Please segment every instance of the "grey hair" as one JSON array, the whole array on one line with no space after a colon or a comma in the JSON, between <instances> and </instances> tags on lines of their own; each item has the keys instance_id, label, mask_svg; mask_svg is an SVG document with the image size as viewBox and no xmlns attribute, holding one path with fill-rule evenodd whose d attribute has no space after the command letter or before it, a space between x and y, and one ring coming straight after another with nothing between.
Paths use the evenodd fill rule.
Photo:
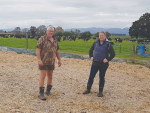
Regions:
<instances>
[{"instance_id":1,"label":"grey hair","mask_svg":"<svg viewBox=\"0 0 150 113\"><path fill-rule=\"evenodd\" d=\"M102 33L106 36L106 32L102 31L100 32L99 33L99 34Z\"/></svg>"},{"instance_id":2,"label":"grey hair","mask_svg":"<svg viewBox=\"0 0 150 113\"><path fill-rule=\"evenodd\" d=\"M54 27L51 25L50 24L47 28L47 30L52 29L54 30Z\"/></svg>"}]
</instances>

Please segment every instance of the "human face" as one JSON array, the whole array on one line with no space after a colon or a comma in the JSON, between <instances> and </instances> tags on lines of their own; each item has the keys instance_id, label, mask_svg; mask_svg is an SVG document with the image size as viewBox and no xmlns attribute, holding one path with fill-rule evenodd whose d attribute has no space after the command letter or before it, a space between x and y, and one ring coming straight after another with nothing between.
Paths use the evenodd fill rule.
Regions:
<instances>
[{"instance_id":1,"label":"human face","mask_svg":"<svg viewBox=\"0 0 150 113\"><path fill-rule=\"evenodd\" d=\"M54 29L48 29L46 32L46 33L48 37L52 37L54 34Z\"/></svg>"},{"instance_id":2,"label":"human face","mask_svg":"<svg viewBox=\"0 0 150 113\"><path fill-rule=\"evenodd\" d=\"M106 37L104 33L99 33L99 38L101 42L105 42L103 41L107 38Z\"/></svg>"}]
</instances>

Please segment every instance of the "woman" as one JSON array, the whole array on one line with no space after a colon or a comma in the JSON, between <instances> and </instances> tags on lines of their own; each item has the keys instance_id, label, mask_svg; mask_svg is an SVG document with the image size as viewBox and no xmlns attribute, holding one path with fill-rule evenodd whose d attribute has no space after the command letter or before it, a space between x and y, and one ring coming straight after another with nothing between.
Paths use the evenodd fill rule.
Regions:
<instances>
[{"instance_id":1,"label":"woman","mask_svg":"<svg viewBox=\"0 0 150 113\"><path fill-rule=\"evenodd\" d=\"M89 55L91 59L93 62L91 68L91 70L89 78L87 85L87 90L83 92L83 94L87 94L90 93L91 88L93 83L94 78L98 70L99 70L99 90L98 97L103 97L103 91L105 80L105 74L109 64L107 63L110 61L115 57L115 53L113 48L109 41L106 40L106 33L102 31L99 34L99 40L95 41L89 51ZM93 51L94 49L94 53L93 55ZM109 55L110 53L110 57Z\"/></svg>"},{"instance_id":2,"label":"woman","mask_svg":"<svg viewBox=\"0 0 150 113\"><path fill-rule=\"evenodd\" d=\"M47 74L47 86L46 95L51 95L50 92L50 91L52 87L52 76L55 65L55 57L57 56L59 68L61 65L61 63L59 51L59 47L56 39L54 37L53 39L54 32L54 28L52 26L48 26L47 28L46 35L41 37L42 38L39 38L38 42L36 47L37 47L36 53L37 55L40 72L39 87L40 88L39 97L42 100L46 100L46 97L44 95L44 81Z\"/></svg>"}]
</instances>

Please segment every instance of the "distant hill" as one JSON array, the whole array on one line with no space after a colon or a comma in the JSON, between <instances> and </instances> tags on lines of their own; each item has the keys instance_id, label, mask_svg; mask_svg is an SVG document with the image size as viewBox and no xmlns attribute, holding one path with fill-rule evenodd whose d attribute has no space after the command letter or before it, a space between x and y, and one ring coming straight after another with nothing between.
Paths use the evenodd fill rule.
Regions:
<instances>
[{"instance_id":1,"label":"distant hill","mask_svg":"<svg viewBox=\"0 0 150 113\"><path fill-rule=\"evenodd\" d=\"M7 31L5 32L10 32L14 30L14 28L10 28L6 29L0 29L0 31L5 31L3 32ZM21 30L24 29L23 27ZM26 29L29 30L29 28Z\"/></svg>"},{"instance_id":2,"label":"distant hill","mask_svg":"<svg viewBox=\"0 0 150 113\"><path fill-rule=\"evenodd\" d=\"M129 33L129 28L122 28L124 29L118 28L100 28L93 27L89 28L74 28L64 29L64 31L68 31L73 30L74 31L76 29L80 30L82 32L89 31L93 34L101 31L106 31L110 33L117 34L126 34L128 36L129 35L128 31ZM1 30L6 31L10 31L15 30L11 28L9 29L0 29Z\"/></svg>"},{"instance_id":3,"label":"distant hill","mask_svg":"<svg viewBox=\"0 0 150 113\"><path fill-rule=\"evenodd\" d=\"M10 29L0 29L0 30L7 31L7 32L10 31L15 30L12 28L8 28Z\"/></svg>"},{"instance_id":4,"label":"distant hill","mask_svg":"<svg viewBox=\"0 0 150 113\"><path fill-rule=\"evenodd\" d=\"M89 31L93 34L101 31L106 31L110 33L117 34L126 34L128 36L129 35L128 31L129 33L129 28L122 28L124 29L118 28L100 28L93 27L89 28L76 28L64 29L64 31L68 31L73 30L74 31L76 29L80 30L82 32Z\"/></svg>"},{"instance_id":5,"label":"distant hill","mask_svg":"<svg viewBox=\"0 0 150 113\"><path fill-rule=\"evenodd\" d=\"M3 33L5 31L1 30L0 29L0 33Z\"/></svg>"}]
</instances>

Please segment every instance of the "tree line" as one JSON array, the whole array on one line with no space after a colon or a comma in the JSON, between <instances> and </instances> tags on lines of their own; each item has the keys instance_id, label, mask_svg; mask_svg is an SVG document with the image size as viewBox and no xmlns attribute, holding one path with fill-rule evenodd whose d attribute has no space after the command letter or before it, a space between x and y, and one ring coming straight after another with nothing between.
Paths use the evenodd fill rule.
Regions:
<instances>
[{"instance_id":1,"label":"tree line","mask_svg":"<svg viewBox=\"0 0 150 113\"><path fill-rule=\"evenodd\" d=\"M80 39L84 39L82 40L87 41L92 37L95 39L99 37L99 32L98 32L94 34L93 34L89 31L81 32L81 31L77 29L68 31L65 31L61 28L63 27L57 26L59 27L54 28L54 35L58 40L59 42L62 36L63 37L63 41L68 40L74 40L75 42L76 38ZM26 34L28 34L28 38L32 39L36 39L37 40L42 36L46 34L46 26L44 25L40 25L40 26L36 28L35 26L31 26L30 29L25 28L21 29L20 27L15 27L13 31L11 33L13 34L9 34L10 37L22 38L26 38ZM5 34L0 34L1 37L8 38L8 35ZM107 39L108 38L112 35L108 32L106 32Z\"/></svg>"}]
</instances>

